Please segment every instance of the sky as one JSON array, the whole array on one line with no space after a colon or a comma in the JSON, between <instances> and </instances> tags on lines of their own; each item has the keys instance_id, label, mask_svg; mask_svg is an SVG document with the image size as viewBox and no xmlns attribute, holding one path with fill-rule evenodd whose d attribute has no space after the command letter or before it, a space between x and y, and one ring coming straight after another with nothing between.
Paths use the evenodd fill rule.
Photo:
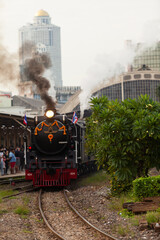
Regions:
<instances>
[{"instance_id":1,"label":"sky","mask_svg":"<svg viewBox=\"0 0 160 240\"><path fill-rule=\"evenodd\" d=\"M58 25L61 29L61 45L62 71L63 85L82 85L87 81L87 77L94 67L94 73L98 59L101 59L101 64L104 56L109 56L116 52L123 50L125 40L130 39L136 42L144 41L145 29L149 30L148 37L151 37L150 31L152 31L152 23L159 21L160 0L83 0L79 1L75 0L26 0L0 0L1 16L0 15L1 40L9 52L17 52L19 46L18 39L18 29L28 23L32 23L34 16L38 10L42 9L48 12L52 20L52 24ZM105 77L101 73L99 78ZM104 65L101 69L105 69L105 60ZM155 30L157 32L157 26Z\"/></svg>"},{"instance_id":2,"label":"sky","mask_svg":"<svg viewBox=\"0 0 160 240\"><path fill-rule=\"evenodd\" d=\"M5 91L10 91L13 95L18 94L17 84L19 79L18 54L19 44L18 37L19 39L18 30L28 23L33 23L33 19L36 13L41 9L47 11L51 18L52 23L61 28L61 44L62 74L63 86L81 86L83 92L79 95L81 112L85 109L89 107L89 99L94 88L98 86L103 82L109 82L111 78L122 73L128 64L132 63L135 53L126 50L125 45L125 40L131 40L135 43L144 42L149 46L153 45L157 40L160 40L160 18L159 14L160 4L160 0L80 0L82 1L73 0L0 0L0 90ZM53 91L52 97L55 99L55 91Z\"/></svg>"}]
</instances>

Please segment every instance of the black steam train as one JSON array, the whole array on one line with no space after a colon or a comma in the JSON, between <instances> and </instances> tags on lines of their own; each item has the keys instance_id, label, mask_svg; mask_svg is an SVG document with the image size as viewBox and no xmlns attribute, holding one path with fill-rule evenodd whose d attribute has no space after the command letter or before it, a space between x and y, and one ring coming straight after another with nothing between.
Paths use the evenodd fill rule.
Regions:
<instances>
[{"instance_id":1,"label":"black steam train","mask_svg":"<svg viewBox=\"0 0 160 240\"><path fill-rule=\"evenodd\" d=\"M48 109L44 116L35 117L35 126L31 132L31 146L29 147L29 151L27 151L27 141L24 142L25 153L26 173L26 180L32 180L34 186L66 186L70 184L71 179L76 179L78 175L80 175L89 171L95 170L95 165L94 161L89 158L84 152L85 134L85 125L84 121L79 121L75 124L73 123L71 118L70 118L65 115L54 115L54 111Z\"/></svg>"}]
</instances>

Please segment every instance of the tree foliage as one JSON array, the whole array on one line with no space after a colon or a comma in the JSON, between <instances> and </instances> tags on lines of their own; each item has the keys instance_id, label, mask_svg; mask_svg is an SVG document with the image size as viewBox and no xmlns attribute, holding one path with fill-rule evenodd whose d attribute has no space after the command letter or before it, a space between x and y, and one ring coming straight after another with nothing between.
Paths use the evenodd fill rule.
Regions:
<instances>
[{"instance_id":1,"label":"tree foliage","mask_svg":"<svg viewBox=\"0 0 160 240\"><path fill-rule=\"evenodd\" d=\"M93 98L91 101L92 115L87 120L87 129L86 134L87 142L86 140L87 151L95 156L99 167L101 167L110 172L114 179L121 182L129 183L138 176L144 176L148 174L148 169L153 167L160 168L160 104L151 100L147 95L141 96L137 99L127 99L120 103L116 100L110 102L106 96L99 98Z\"/></svg>"}]
</instances>

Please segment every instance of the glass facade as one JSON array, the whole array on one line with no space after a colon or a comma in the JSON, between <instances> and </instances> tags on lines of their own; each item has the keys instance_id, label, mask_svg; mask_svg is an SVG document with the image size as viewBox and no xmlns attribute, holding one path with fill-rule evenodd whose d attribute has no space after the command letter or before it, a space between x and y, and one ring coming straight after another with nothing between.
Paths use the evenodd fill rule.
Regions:
<instances>
[{"instance_id":1,"label":"glass facade","mask_svg":"<svg viewBox=\"0 0 160 240\"><path fill-rule=\"evenodd\" d=\"M156 96L156 90L159 85L160 87L160 80L135 80L137 81L125 82L124 83L124 99L131 98L131 99L138 98L141 94L144 95L146 94L150 96L152 100L157 101L159 101L159 97Z\"/></svg>"},{"instance_id":2,"label":"glass facade","mask_svg":"<svg viewBox=\"0 0 160 240\"><path fill-rule=\"evenodd\" d=\"M132 98L130 99L138 98L141 94L143 95L147 94L148 95L155 101L160 101L160 99L158 96L157 98L156 91L157 87L160 86L160 80L148 80L144 79L146 80L136 80L123 82L124 99ZM109 100L113 100L118 99L120 102L122 99L122 92L121 83L117 84L115 84L104 88L96 92L94 95L98 95L98 97L104 96L104 95L108 97Z\"/></svg>"},{"instance_id":3,"label":"glass facade","mask_svg":"<svg viewBox=\"0 0 160 240\"><path fill-rule=\"evenodd\" d=\"M63 87L55 88L56 92L56 99L58 103L66 103L71 96L75 94L75 93L81 89L79 86L65 86L67 87Z\"/></svg>"},{"instance_id":4,"label":"glass facade","mask_svg":"<svg viewBox=\"0 0 160 240\"><path fill-rule=\"evenodd\" d=\"M109 100L114 100L118 99L120 102L122 98L122 96L121 83L117 84L116 84L106 87L95 93L94 94L94 95L98 95L98 97L104 96L104 95L108 97Z\"/></svg>"},{"instance_id":5,"label":"glass facade","mask_svg":"<svg viewBox=\"0 0 160 240\"><path fill-rule=\"evenodd\" d=\"M145 94L149 95L152 100L160 102L160 97L157 96L156 91L157 87L159 87L160 85L160 74L154 74L154 78L159 78L159 80L153 79L143 79L143 78L136 80L124 81L127 79L131 78L131 75L127 75L123 76L123 83L120 82L120 83L115 84L105 87L100 90L96 91L92 96L94 97L98 97L107 96L109 100L115 100L122 101L122 83L123 85L123 91L124 99L130 99L128 98L134 99L138 98L141 95L145 95ZM80 109L80 104L79 104L72 110L75 111L79 111ZM150 76L151 78L150 74L144 74L145 78L149 77ZM137 78L137 75L140 75L138 74L132 75ZM140 76L141 77L142 77L141 73Z\"/></svg>"},{"instance_id":6,"label":"glass facade","mask_svg":"<svg viewBox=\"0 0 160 240\"><path fill-rule=\"evenodd\" d=\"M142 51L141 49L141 52L138 48L137 52L139 52L134 59L133 64L133 70L136 70L140 68L145 64L147 66L152 70L160 71L160 42L158 42L155 46L148 48Z\"/></svg>"}]
</instances>

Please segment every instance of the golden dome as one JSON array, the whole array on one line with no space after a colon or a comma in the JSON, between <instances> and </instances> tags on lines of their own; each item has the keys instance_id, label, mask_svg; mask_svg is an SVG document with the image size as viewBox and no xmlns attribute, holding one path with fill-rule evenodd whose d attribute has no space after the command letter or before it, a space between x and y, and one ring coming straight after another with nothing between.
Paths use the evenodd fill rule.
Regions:
<instances>
[{"instance_id":1,"label":"golden dome","mask_svg":"<svg viewBox=\"0 0 160 240\"><path fill-rule=\"evenodd\" d=\"M37 16L39 17L40 16L49 16L49 14L45 11L41 9L42 10L40 10L34 15Z\"/></svg>"}]
</instances>

